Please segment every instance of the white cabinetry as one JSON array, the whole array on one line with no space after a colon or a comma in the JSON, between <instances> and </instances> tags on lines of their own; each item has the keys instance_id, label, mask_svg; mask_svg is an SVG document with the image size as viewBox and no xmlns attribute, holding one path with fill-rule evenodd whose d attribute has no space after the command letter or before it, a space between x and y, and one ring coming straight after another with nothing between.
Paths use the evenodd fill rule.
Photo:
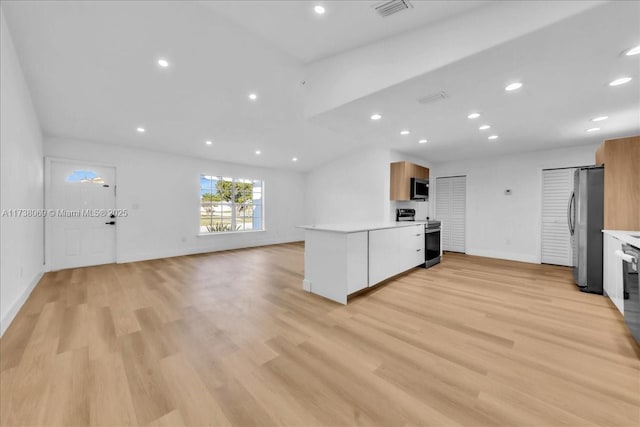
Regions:
<instances>
[{"instance_id":1,"label":"white cabinetry","mask_svg":"<svg viewBox=\"0 0 640 427\"><path fill-rule=\"evenodd\" d=\"M424 224L414 226L402 228L401 227L399 235L399 250L400 258L396 274L415 267L425 262L425 235Z\"/></svg>"},{"instance_id":2,"label":"white cabinetry","mask_svg":"<svg viewBox=\"0 0 640 427\"><path fill-rule=\"evenodd\" d=\"M603 286L605 294L609 297L621 313L623 313L624 301L623 290L622 259L616 255L616 251L622 250L622 242L616 238L604 232L603 247Z\"/></svg>"},{"instance_id":3,"label":"white cabinetry","mask_svg":"<svg viewBox=\"0 0 640 427\"><path fill-rule=\"evenodd\" d=\"M305 238L305 277L303 283L303 289L340 303L345 304L349 295L424 263L425 257L424 224L420 223L402 224L389 223L380 225L360 228L346 225L302 226L306 231Z\"/></svg>"},{"instance_id":4,"label":"white cabinetry","mask_svg":"<svg viewBox=\"0 0 640 427\"><path fill-rule=\"evenodd\" d=\"M369 231L369 287L388 278L421 264L425 262L424 247L424 224L418 224L410 226Z\"/></svg>"},{"instance_id":5,"label":"white cabinetry","mask_svg":"<svg viewBox=\"0 0 640 427\"><path fill-rule=\"evenodd\" d=\"M397 236L399 229L387 228L389 229L374 230L369 232L369 278L368 285L370 286L396 274L399 258L396 245Z\"/></svg>"},{"instance_id":6,"label":"white cabinetry","mask_svg":"<svg viewBox=\"0 0 640 427\"><path fill-rule=\"evenodd\" d=\"M367 257L368 247L368 232L364 231L352 233L336 233L320 231L307 230L305 242L305 288L314 293L343 304L347 304L347 295L351 294L368 286L368 261Z\"/></svg>"}]
</instances>

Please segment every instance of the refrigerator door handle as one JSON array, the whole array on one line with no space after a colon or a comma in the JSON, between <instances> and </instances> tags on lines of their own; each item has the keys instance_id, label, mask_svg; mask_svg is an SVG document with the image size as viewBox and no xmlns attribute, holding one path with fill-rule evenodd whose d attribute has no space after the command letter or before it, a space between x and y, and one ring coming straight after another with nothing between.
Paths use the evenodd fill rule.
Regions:
<instances>
[{"instance_id":1,"label":"refrigerator door handle","mask_svg":"<svg viewBox=\"0 0 640 427\"><path fill-rule=\"evenodd\" d=\"M625 262L631 263L635 263L637 262L636 258L632 255L626 253L621 250L617 250L616 249L615 254Z\"/></svg>"},{"instance_id":2,"label":"refrigerator door handle","mask_svg":"<svg viewBox=\"0 0 640 427\"><path fill-rule=\"evenodd\" d=\"M574 235L575 227L574 220L573 222L572 208L574 208L574 213L575 211L575 192L572 192L568 203L567 212L567 218L570 235L572 236Z\"/></svg>"}]
</instances>

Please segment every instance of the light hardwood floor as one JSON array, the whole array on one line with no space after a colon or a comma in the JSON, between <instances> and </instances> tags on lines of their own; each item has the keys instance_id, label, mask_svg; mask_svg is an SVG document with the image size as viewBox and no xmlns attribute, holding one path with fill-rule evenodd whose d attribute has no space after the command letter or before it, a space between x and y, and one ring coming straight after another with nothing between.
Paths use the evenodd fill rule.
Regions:
<instances>
[{"instance_id":1,"label":"light hardwood floor","mask_svg":"<svg viewBox=\"0 0 640 427\"><path fill-rule=\"evenodd\" d=\"M608 298L580 293L572 283L570 269L451 254L431 269L415 269L341 306L301 290L304 248L300 243L133 263L67 270L46 274L1 340L1 426L143 425L154 426L204 425L373 426L431 425L438 426L640 426L640 366L637 347Z\"/></svg>"}]
</instances>

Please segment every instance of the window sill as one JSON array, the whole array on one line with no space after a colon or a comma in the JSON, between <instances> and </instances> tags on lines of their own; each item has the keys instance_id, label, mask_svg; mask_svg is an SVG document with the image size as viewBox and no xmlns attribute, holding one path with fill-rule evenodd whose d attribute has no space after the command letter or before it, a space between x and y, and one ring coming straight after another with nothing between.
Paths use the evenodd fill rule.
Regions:
<instances>
[{"instance_id":1,"label":"window sill","mask_svg":"<svg viewBox=\"0 0 640 427\"><path fill-rule=\"evenodd\" d=\"M240 235L244 234L263 233L267 231L265 230L251 230L249 231L230 231L220 232L200 233L195 236L198 237L217 236L224 235Z\"/></svg>"}]
</instances>

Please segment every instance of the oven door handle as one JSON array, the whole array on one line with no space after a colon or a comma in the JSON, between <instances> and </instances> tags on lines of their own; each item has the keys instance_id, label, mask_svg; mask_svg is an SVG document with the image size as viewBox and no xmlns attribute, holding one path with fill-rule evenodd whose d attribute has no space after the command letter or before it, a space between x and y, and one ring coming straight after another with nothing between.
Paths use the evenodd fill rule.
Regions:
<instances>
[{"instance_id":1,"label":"oven door handle","mask_svg":"<svg viewBox=\"0 0 640 427\"><path fill-rule=\"evenodd\" d=\"M442 230L439 228L436 229L427 229L425 232L425 234L429 234L439 232Z\"/></svg>"}]
</instances>

